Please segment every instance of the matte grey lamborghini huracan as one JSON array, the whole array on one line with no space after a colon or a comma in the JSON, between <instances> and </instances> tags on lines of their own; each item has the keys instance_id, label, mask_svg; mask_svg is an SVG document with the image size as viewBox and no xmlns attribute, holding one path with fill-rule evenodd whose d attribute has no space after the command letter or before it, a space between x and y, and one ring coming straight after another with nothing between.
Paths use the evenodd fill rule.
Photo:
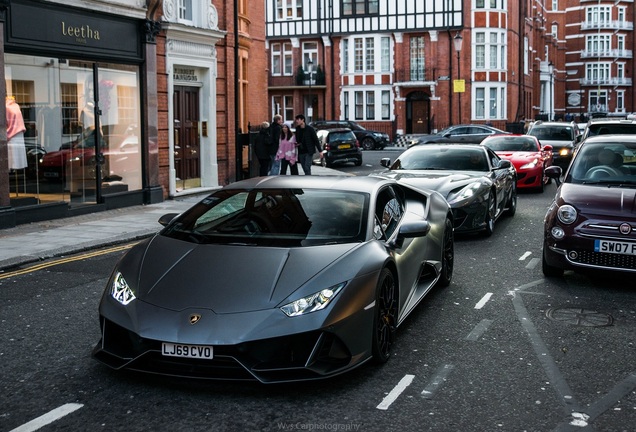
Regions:
<instances>
[{"instance_id":1,"label":"matte grey lamborghini huracan","mask_svg":"<svg viewBox=\"0 0 636 432\"><path fill-rule=\"evenodd\" d=\"M93 351L94 358L112 367L175 376L220 379L255 379L266 383L316 379L339 374L372 359L382 363L390 357L397 327L435 285L446 286L451 282L454 259L454 240L451 209L441 194L397 184L394 180L368 177L312 176L273 176L240 181L216 191L184 213L166 215L159 220L165 227L157 235L136 245L119 261L107 284L100 306L101 339Z\"/></svg>"}]
</instances>

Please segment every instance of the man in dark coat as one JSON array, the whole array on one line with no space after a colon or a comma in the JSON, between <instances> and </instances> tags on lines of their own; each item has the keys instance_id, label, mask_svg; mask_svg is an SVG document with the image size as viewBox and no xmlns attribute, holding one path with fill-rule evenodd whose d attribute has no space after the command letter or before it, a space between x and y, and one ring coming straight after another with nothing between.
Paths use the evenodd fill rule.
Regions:
<instances>
[{"instance_id":1,"label":"man in dark coat","mask_svg":"<svg viewBox=\"0 0 636 432\"><path fill-rule=\"evenodd\" d=\"M304 115L300 114L295 116L296 132L296 140L298 144L298 159L305 175L311 175L311 168L313 161L313 156L317 151L322 159L323 156L321 145L314 128L306 124Z\"/></svg>"},{"instance_id":2,"label":"man in dark coat","mask_svg":"<svg viewBox=\"0 0 636 432\"><path fill-rule=\"evenodd\" d=\"M259 176L267 176L270 169L271 164L270 149L271 145L270 130L270 124L266 121L261 124L261 128L255 140L254 150L259 163Z\"/></svg>"},{"instance_id":3,"label":"man in dark coat","mask_svg":"<svg viewBox=\"0 0 636 432\"><path fill-rule=\"evenodd\" d=\"M271 140L270 149L270 156L271 160L270 169L268 175L279 175L281 165L280 160L276 160L276 154L278 151L280 141L280 137L282 128L282 116L278 115L274 115L272 123L270 127L270 136Z\"/></svg>"}]
</instances>

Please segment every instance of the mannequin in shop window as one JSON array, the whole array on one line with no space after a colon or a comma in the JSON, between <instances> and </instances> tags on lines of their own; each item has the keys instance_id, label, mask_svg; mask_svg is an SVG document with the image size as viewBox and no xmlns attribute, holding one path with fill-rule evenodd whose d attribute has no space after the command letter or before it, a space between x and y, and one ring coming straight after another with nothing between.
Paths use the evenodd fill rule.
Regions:
<instances>
[{"instance_id":1,"label":"mannequin in shop window","mask_svg":"<svg viewBox=\"0 0 636 432\"><path fill-rule=\"evenodd\" d=\"M27 168L27 158L24 137L24 133L26 129L21 111L19 106L15 101L14 97L8 96L5 103L6 107L7 140L8 144L8 154L9 170L16 170Z\"/></svg>"}]
</instances>

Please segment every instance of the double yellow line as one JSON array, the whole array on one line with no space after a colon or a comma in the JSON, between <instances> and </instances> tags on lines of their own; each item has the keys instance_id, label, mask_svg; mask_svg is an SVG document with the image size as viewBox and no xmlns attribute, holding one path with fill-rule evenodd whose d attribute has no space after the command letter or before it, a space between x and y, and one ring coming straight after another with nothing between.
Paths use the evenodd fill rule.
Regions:
<instances>
[{"instance_id":1,"label":"double yellow line","mask_svg":"<svg viewBox=\"0 0 636 432\"><path fill-rule=\"evenodd\" d=\"M90 258L109 254L126 250L131 248L137 243L129 243L129 244L118 246L97 251L89 252L76 255L69 257L53 260L22 269L0 274L0 280L30 273L50 267L70 262L79 261Z\"/></svg>"}]
</instances>

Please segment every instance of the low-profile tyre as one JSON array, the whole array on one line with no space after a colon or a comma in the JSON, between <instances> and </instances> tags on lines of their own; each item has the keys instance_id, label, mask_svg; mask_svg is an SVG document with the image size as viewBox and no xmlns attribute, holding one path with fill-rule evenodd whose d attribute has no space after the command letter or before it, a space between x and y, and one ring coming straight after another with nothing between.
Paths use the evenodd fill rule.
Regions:
<instances>
[{"instance_id":1,"label":"low-profile tyre","mask_svg":"<svg viewBox=\"0 0 636 432\"><path fill-rule=\"evenodd\" d=\"M493 191L491 191L489 196L488 203L488 209L486 213L485 223L485 227L484 232L487 237L490 237L494 232L497 207L496 199L495 195Z\"/></svg>"},{"instance_id":2,"label":"low-profile tyre","mask_svg":"<svg viewBox=\"0 0 636 432\"><path fill-rule=\"evenodd\" d=\"M367 150L371 150L375 149L375 143L373 139L368 137L364 139L363 139L362 143L363 149Z\"/></svg>"},{"instance_id":3,"label":"low-profile tyre","mask_svg":"<svg viewBox=\"0 0 636 432\"><path fill-rule=\"evenodd\" d=\"M546 261L545 252L545 250L542 254L542 271L545 277L559 277L563 276L564 272L565 271L561 268L556 267L551 265Z\"/></svg>"},{"instance_id":4,"label":"low-profile tyre","mask_svg":"<svg viewBox=\"0 0 636 432\"><path fill-rule=\"evenodd\" d=\"M454 231L453 224L451 219L446 219L442 248L442 267L437 285L442 287L446 287L450 285L452 279L454 264Z\"/></svg>"},{"instance_id":5,"label":"low-profile tyre","mask_svg":"<svg viewBox=\"0 0 636 432\"><path fill-rule=\"evenodd\" d=\"M397 288L393 274L390 270L384 268L380 274L376 290L375 312L374 316L372 342L372 350L373 360L378 363L384 363L390 358L392 347L394 343L397 322L398 298Z\"/></svg>"},{"instance_id":6,"label":"low-profile tyre","mask_svg":"<svg viewBox=\"0 0 636 432\"><path fill-rule=\"evenodd\" d=\"M506 215L512 218L515 214L517 209L517 192L516 183L515 183L512 188L511 195L509 198L507 205Z\"/></svg>"}]
</instances>

